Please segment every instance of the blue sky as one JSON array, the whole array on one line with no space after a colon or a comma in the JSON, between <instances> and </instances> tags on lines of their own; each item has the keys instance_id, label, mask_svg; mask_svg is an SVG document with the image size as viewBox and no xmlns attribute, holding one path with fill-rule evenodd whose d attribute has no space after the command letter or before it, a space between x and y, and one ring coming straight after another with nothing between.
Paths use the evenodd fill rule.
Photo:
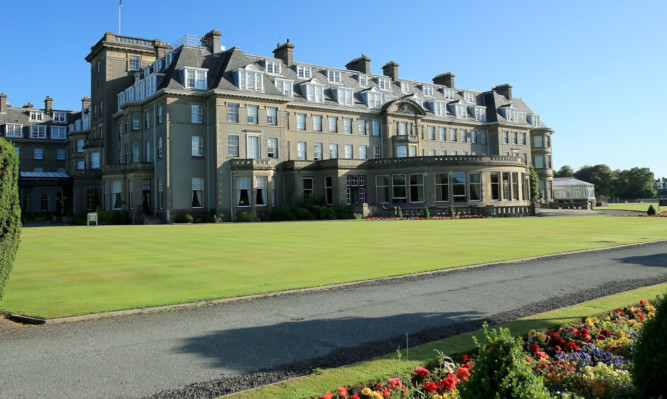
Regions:
<instances>
[{"instance_id":1,"label":"blue sky","mask_svg":"<svg viewBox=\"0 0 667 399\"><path fill-rule=\"evenodd\" d=\"M345 1L310 3L301 1L123 0L121 34L172 43L185 34L201 35L214 28L222 33L222 44L228 47L237 46L249 54L271 56L277 42L288 38L295 45L294 60L343 68L348 61L364 53L372 59L371 72L381 74L381 66L392 60L400 64L399 77L426 82L445 70L456 74L456 87L485 91L501 83L511 83L514 97L520 97L556 131L553 140L555 170L568 163L576 170L583 165L608 164L613 170L647 166L658 176L667 176L667 130L659 119L665 113L667 86L667 50L664 17L667 13L667 1L628 2L624 1L483 1ZM90 92L89 67L84 58L105 31L118 32L118 0L38 0L29 2L7 1L2 3L0 87L12 105L21 106L29 101L41 108L46 94L54 98L54 108L80 109L80 99Z\"/></svg>"}]
</instances>

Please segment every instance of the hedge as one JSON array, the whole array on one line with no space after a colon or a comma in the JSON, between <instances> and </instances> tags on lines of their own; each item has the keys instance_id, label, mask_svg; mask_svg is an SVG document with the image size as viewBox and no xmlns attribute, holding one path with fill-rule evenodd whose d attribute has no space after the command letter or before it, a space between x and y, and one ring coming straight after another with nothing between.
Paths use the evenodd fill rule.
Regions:
<instances>
[{"instance_id":1,"label":"hedge","mask_svg":"<svg viewBox=\"0 0 667 399\"><path fill-rule=\"evenodd\" d=\"M12 145L4 139L0 138L0 299L2 299L5 287L14 262L20 239L21 221L21 212L19 203L18 186L18 158Z\"/></svg>"}]
</instances>

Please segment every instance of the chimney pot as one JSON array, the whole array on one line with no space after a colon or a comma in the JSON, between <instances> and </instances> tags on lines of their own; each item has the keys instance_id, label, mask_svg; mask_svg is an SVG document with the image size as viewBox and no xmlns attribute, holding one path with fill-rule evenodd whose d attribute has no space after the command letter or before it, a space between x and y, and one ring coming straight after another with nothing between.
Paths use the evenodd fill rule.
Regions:
<instances>
[{"instance_id":1,"label":"chimney pot","mask_svg":"<svg viewBox=\"0 0 667 399\"><path fill-rule=\"evenodd\" d=\"M399 77L398 76L398 70L399 64L395 63L394 61L390 61L382 67L383 73L384 75L389 77L394 81L398 81Z\"/></svg>"},{"instance_id":2,"label":"chimney pot","mask_svg":"<svg viewBox=\"0 0 667 399\"><path fill-rule=\"evenodd\" d=\"M6 113L7 111L7 95L3 92L1 93L0 94L0 113Z\"/></svg>"},{"instance_id":3,"label":"chimney pot","mask_svg":"<svg viewBox=\"0 0 667 399\"><path fill-rule=\"evenodd\" d=\"M279 42L277 48L273 50L274 57L283 61L286 65L290 66L293 65L293 50L295 46L291 44L289 39L287 39L285 44L280 45Z\"/></svg>"},{"instance_id":4,"label":"chimney pot","mask_svg":"<svg viewBox=\"0 0 667 399\"><path fill-rule=\"evenodd\" d=\"M455 76L454 74L450 72L445 72L447 73L440 74L434 77L432 80L434 84L444 85L450 88L454 88L454 80Z\"/></svg>"},{"instance_id":5,"label":"chimney pot","mask_svg":"<svg viewBox=\"0 0 667 399\"><path fill-rule=\"evenodd\" d=\"M493 91L499 94L504 96L507 100L511 100L512 98L512 87L511 85L506 83L506 84L499 85L493 88Z\"/></svg>"},{"instance_id":6,"label":"chimney pot","mask_svg":"<svg viewBox=\"0 0 667 399\"><path fill-rule=\"evenodd\" d=\"M371 59L364 54L358 58L352 60L346 64L346 69L360 72L364 74L370 74L370 65Z\"/></svg>"},{"instance_id":7,"label":"chimney pot","mask_svg":"<svg viewBox=\"0 0 667 399\"><path fill-rule=\"evenodd\" d=\"M47 95L44 101L45 105L45 112L49 112L53 110L52 109L53 100L51 97Z\"/></svg>"}]
</instances>

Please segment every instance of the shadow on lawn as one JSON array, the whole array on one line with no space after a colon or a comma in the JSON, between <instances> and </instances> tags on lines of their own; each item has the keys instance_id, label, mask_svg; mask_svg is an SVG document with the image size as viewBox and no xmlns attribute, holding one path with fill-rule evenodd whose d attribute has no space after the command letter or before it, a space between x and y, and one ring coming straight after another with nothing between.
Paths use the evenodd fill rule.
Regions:
<instances>
[{"instance_id":1,"label":"shadow on lawn","mask_svg":"<svg viewBox=\"0 0 667 399\"><path fill-rule=\"evenodd\" d=\"M482 322L477 312L445 312L406 314L384 317L327 319L285 322L280 324L257 327L223 330L185 340L179 351L194 354L213 360L212 366L243 372L284 367L290 370L309 373L314 368L334 367L368 359L395 351L398 347L405 348L407 332L409 348L428 342L480 328Z\"/></svg>"}]
</instances>

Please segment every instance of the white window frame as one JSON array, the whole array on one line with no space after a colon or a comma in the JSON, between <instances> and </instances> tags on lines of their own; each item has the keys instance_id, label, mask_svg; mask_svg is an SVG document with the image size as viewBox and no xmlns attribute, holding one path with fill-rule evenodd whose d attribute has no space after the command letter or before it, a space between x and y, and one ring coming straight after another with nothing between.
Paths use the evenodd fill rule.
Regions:
<instances>
[{"instance_id":1,"label":"white window frame","mask_svg":"<svg viewBox=\"0 0 667 399\"><path fill-rule=\"evenodd\" d=\"M296 68L299 79L310 79L312 75L311 67L300 65L299 64Z\"/></svg>"},{"instance_id":2,"label":"white window frame","mask_svg":"<svg viewBox=\"0 0 667 399\"><path fill-rule=\"evenodd\" d=\"M322 143L317 142L313 144L313 159L316 160L322 160L323 155L322 152L323 151L322 147Z\"/></svg>"},{"instance_id":3,"label":"white window frame","mask_svg":"<svg viewBox=\"0 0 667 399\"><path fill-rule=\"evenodd\" d=\"M243 68L236 69L234 72L236 83L239 90L260 92L264 92L263 74L256 66L251 64Z\"/></svg>"},{"instance_id":4,"label":"white window frame","mask_svg":"<svg viewBox=\"0 0 667 399\"><path fill-rule=\"evenodd\" d=\"M281 62L274 60L265 59L265 69L268 74L273 75L281 75Z\"/></svg>"},{"instance_id":5,"label":"white window frame","mask_svg":"<svg viewBox=\"0 0 667 399\"><path fill-rule=\"evenodd\" d=\"M267 139L267 157L270 158L278 158L278 138L270 137L268 138Z\"/></svg>"},{"instance_id":6,"label":"white window frame","mask_svg":"<svg viewBox=\"0 0 667 399\"><path fill-rule=\"evenodd\" d=\"M203 157L204 155L204 145L203 136L192 136L192 144L191 155L194 157Z\"/></svg>"},{"instance_id":7,"label":"white window frame","mask_svg":"<svg viewBox=\"0 0 667 399\"><path fill-rule=\"evenodd\" d=\"M138 71L140 68L141 59L140 56L136 56L130 55L128 58L128 70L131 71Z\"/></svg>"},{"instance_id":8,"label":"white window frame","mask_svg":"<svg viewBox=\"0 0 667 399\"><path fill-rule=\"evenodd\" d=\"M337 88L339 89L335 90L338 103L339 105L353 106L354 104L353 94L353 90L349 88Z\"/></svg>"},{"instance_id":9,"label":"white window frame","mask_svg":"<svg viewBox=\"0 0 667 399\"><path fill-rule=\"evenodd\" d=\"M379 89L383 91L391 91L391 82L389 78L378 77L377 80Z\"/></svg>"},{"instance_id":10,"label":"white window frame","mask_svg":"<svg viewBox=\"0 0 667 399\"><path fill-rule=\"evenodd\" d=\"M207 69L200 68L184 67L183 70L183 80L185 88L203 90L207 89Z\"/></svg>"},{"instance_id":11,"label":"white window frame","mask_svg":"<svg viewBox=\"0 0 667 399\"><path fill-rule=\"evenodd\" d=\"M38 160L42 160L43 158L43 148L34 148L33 151L33 159Z\"/></svg>"},{"instance_id":12,"label":"white window frame","mask_svg":"<svg viewBox=\"0 0 667 399\"><path fill-rule=\"evenodd\" d=\"M23 137L22 132L23 125L19 124L6 124L5 131L5 137L21 138Z\"/></svg>"},{"instance_id":13,"label":"white window frame","mask_svg":"<svg viewBox=\"0 0 667 399\"><path fill-rule=\"evenodd\" d=\"M30 138L33 139L45 139L47 138L46 131L46 126L44 125L33 125L31 126L30 127Z\"/></svg>"},{"instance_id":14,"label":"white window frame","mask_svg":"<svg viewBox=\"0 0 667 399\"><path fill-rule=\"evenodd\" d=\"M283 96L292 97L293 97L293 81L289 80L279 79L275 79L274 85L280 92Z\"/></svg>"},{"instance_id":15,"label":"white window frame","mask_svg":"<svg viewBox=\"0 0 667 399\"><path fill-rule=\"evenodd\" d=\"M192 185L192 208L204 208L204 177L192 177L191 181Z\"/></svg>"},{"instance_id":16,"label":"white window frame","mask_svg":"<svg viewBox=\"0 0 667 399\"><path fill-rule=\"evenodd\" d=\"M342 82L342 75L340 71L334 70L327 70L327 76L329 83L336 84L341 84Z\"/></svg>"},{"instance_id":17,"label":"white window frame","mask_svg":"<svg viewBox=\"0 0 667 399\"><path fill-rule=\"evenodd\" d=\"M267 124L270 125L277 125L277 121L278 109L274 107L268 107L266 108L267 118Z\"/></svg>"},{"instance_id":18,"label":"white window frame","mask_svg":"<svg viewBox=\"0 0 667 399\"><path fill-rule=\"evenodd\" d=\"M196 123L199 124L203 123L203 107L200 105L192 105L191 108L191 119L192 123Z\"/></svg>"}]
</instances>

